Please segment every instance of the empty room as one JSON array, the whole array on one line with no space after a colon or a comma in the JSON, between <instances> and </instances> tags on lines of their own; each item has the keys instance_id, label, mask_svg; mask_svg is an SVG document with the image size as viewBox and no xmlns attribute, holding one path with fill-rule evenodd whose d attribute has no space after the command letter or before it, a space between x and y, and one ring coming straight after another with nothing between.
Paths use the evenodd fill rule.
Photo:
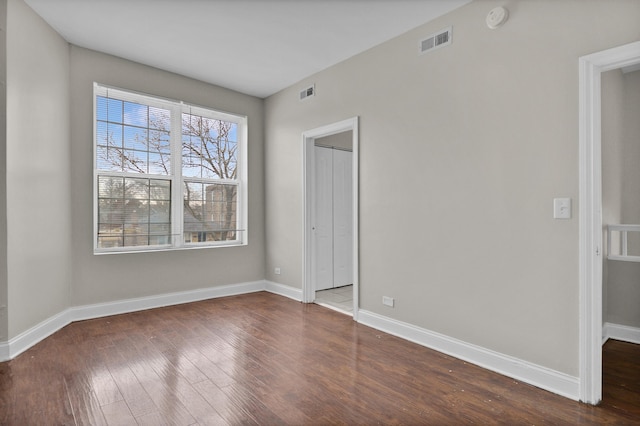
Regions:
<instances>
[{"instance_id":1,"label":"empty room","mask_svg":"<svg viewBox=\"0 0 640 426\"><path fill-rule=\"evenodd\" d=\"M640 2L633 0L0 0L1 67L0 196L0 425L245 424L637 424L640 416L640 131Z\"/></svg>"}]
</instances>

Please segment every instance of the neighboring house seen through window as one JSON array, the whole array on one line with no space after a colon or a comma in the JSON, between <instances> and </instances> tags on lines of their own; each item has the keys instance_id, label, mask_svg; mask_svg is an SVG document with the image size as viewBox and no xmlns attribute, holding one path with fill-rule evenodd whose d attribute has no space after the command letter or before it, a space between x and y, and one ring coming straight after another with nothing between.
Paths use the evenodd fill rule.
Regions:
<instances>
[{"instance_id":1,"label":"neighboring house seen through window","mask_svg":"<svg viewBox=\"0 0 640 426\"><path fill-rule=\"evenodd\" d=\"M102 86L96 84L94 89L95 107L95 143L94 147L95 197L95 253L172 249L246 244L246 153L247 121L245 117Z\"/></svg>"}]
</instances>

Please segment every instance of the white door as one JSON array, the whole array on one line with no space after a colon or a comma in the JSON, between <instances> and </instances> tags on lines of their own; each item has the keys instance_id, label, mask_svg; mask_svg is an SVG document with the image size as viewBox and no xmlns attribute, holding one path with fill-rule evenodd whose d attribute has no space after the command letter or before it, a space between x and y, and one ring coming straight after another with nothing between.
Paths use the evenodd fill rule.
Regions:
<instances>
[{"instance_id":1,"label":"white door","mask_svg":"<svg viewBox=\"0 0 640 426\"><path fill-rule=\"evenodd\" d=\"M353 283L353 273L352 250L353 246L352 211L352 153L347 151L315 146L316 170L315 228L316 238L316 291L347 285Z\"/></svg>"},{"instance_id":2,"label":"white door","mask_svg":"<svg viewBox=\"0 0 640 426\"><path fill-rule=\"evenodd\" d=\"M316 275L316 290L323 290L333 287L333 188L332 184L333 180L333 159L332 149L315 146L315 168L316 174L315 179L316 183L315 200L315 237L316 245L315 249L316 257L316 263L315 267Z\"/></svg>"},{"instance_id":3,"label":"white door","mask_svg":"<svg viewBox=\"0 0 640 426\"><path fill-rule=\"evenodd\" d=\"M333 149L333 219L334 233L333 272L334 276L333 281L333 286L338 287L348 285L353 283L352 254L353 249L352 214L352 153L347 151Z\"/></svg>"}]
</instances>

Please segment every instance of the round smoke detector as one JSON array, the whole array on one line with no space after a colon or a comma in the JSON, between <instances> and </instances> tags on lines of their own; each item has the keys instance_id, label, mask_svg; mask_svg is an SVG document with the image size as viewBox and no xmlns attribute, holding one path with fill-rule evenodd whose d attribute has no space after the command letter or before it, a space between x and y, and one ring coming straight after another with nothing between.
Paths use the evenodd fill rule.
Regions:
<instances>
[{"instance_id":1,"label":"round smoke detector","mask_svg":"<svg viewBox=\"0 0 640 426\"><path fill-rule=\"evenodd\" d=\"M509 14L507 9L503 7L496 7L489 12L486 18L486 23L489 29L495 29L502 25L507 21Z\"/></svg>"}]
</instances>

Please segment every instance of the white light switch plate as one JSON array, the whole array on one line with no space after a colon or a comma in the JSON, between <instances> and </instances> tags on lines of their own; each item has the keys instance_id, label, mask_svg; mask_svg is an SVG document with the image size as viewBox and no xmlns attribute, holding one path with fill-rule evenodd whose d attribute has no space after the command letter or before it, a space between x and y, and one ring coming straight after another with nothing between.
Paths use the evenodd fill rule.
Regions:
<instances>
[{"instance_id":1,"label":"white light switch plate","mask_svg":"<svg viewBox=\"0 0 640 426\"><path fill-rule=\"evenodd\" d=\"M553 203L553 219L571 219L571 198L554 198Z\"/></svg>"}]
</instances>

